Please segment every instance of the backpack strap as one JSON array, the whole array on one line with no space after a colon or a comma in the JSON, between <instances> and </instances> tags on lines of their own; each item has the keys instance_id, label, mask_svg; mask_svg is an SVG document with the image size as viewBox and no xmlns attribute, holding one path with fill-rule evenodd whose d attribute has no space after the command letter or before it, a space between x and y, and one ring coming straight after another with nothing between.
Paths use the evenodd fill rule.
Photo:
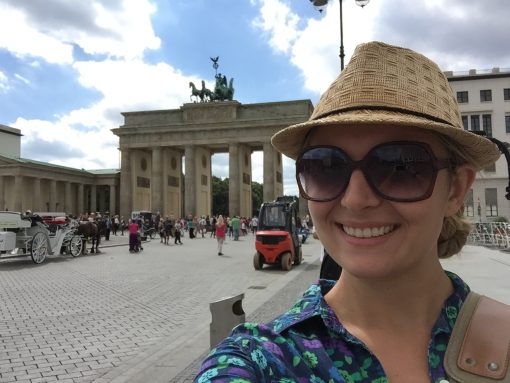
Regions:
<instances>
[{"instance_id":1,"label":"backpack strap","mask_svg":"<svg viewBox=\"0 0 510 383\"><path fill-rule=\"evenodd\" d=\"M510 383L509 363L510 359L510 306L481 295L471 292L464 303L458 316L445 354L444 367L452 382L467 383Z\"/></svg>"}]
</instances>

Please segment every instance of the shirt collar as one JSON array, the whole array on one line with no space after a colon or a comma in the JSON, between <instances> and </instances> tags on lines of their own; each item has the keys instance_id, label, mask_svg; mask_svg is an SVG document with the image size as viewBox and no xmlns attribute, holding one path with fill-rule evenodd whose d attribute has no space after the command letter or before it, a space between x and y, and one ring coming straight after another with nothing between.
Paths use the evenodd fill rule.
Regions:
<instances>
[{"instance_id":1,"label":"shirt collar","mask_svg":"<svg viewBox=\"0 0 510 383\"><path fill-rule=\"evenodd\" d=\"M316 317L320 317L327 328L343 335L348 334L346 330L337 319L332 309L326 302L324 297L331 289L337 281L321 279L307 289L300 300L289 310L283 315L268 323L269 327L273 328L274 331L281 332L300 323ZM433 336L441 332L451 333L461 307L470 290L467 284L457 275L449 271L445 271L446 275L450 278L453 286L453 292L446 300L441 311L441 313L433 329Z\"/></svg>"}]
</instances>

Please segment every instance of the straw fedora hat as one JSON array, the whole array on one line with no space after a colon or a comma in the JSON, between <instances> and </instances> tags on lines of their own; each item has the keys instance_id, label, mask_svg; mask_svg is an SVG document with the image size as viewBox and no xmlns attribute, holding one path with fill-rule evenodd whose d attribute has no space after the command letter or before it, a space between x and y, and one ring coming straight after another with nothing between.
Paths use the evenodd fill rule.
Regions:
<instances>
[{"instance_id":1,"label":"straw fedora hat","mask_svg":"<svg viewBox=\"0 0 510 383\"><path fill-rule=\"evenodd\" d=\"M296 159L303 145L307 134L314 127L329 125L351 125L354 130L357 124L389 125L398 126L413 126L437 132L449 137L455 141L472 155L478 167L483 168L495 162L501 155L496 145L488 139L464 130L457 102L446 77L436 64L424 56L409 49L393 46L379 42L371 42L357 46L349 63L341 74L330 86L322 96L308 121L288 127L276 133L272 138L272 144L277 150L291 158Z\"/></svg>"}]
</instances>

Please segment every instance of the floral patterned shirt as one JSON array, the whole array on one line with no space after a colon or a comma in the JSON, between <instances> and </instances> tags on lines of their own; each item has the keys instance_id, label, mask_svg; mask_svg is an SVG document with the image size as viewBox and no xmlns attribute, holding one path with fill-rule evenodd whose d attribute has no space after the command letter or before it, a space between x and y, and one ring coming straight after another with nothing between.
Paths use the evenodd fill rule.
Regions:
<instances>
[{"instance_id":1,"label":"floral patterned shirt","mask_svg":"<svg viewBox=\"0 0 510 383\"><path fill-rule=\"evenodd\" d=\"M266 324L245 323L238 326L232 331L231 335L214 348L203 363L199 374L195 379L194 383L230 383L270 382L289 383L344 383L364 382L379 383L388 382L381 364L374 354L358 339L349 333L338 320L332 309L325 301L323 297L334 286L334 281L320 279L317 284L312 285L289 311ZM447 299L432 331L428 351L430 382L438 383L447 377L442 364L448 341L459 311L469 291L469 287L455 274L446 272L453 284L455 290Z\"/></svg>"}]
</instances>

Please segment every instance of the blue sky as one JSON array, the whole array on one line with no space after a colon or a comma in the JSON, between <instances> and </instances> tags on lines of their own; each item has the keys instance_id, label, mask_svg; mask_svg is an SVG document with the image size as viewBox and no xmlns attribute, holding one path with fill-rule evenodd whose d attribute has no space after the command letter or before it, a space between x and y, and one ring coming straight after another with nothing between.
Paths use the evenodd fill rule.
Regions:
<instances>
[{"instance_id":1,"label":"blue sky","mask_svg":"<svg viewBox=\"0 0 510 383\"><path fill-rule=\"evenodd\" d=\"M210 57L220 56L220 72L235 79L235 99L243 104L310 98L314 104L339 71L339 1L333 0L321 14L306 0L0 0L0 123L20 129L23 135L21 153L23 157L79 168L93 169L119 167L118 140L109 130L122 124L121 112L127 111L178 108L189 99L188 81L199 82L203 79L212 84L214 73ZM510 68L510 41L507 29L510 2L503 0L372 0L364 9L356 6L354 0L343 0L344 42L347 62L356 44L372 40L378 40L415 49L434 59L444 70L465 71L473 69ZM284 159L285 190L288 195L296 193L291 160ZM214 155L213 174L222 177L229 175L227 155ZM253 153L253 176L256 181L262 181L261 153Z\"/></svg>"}]
</instances>

